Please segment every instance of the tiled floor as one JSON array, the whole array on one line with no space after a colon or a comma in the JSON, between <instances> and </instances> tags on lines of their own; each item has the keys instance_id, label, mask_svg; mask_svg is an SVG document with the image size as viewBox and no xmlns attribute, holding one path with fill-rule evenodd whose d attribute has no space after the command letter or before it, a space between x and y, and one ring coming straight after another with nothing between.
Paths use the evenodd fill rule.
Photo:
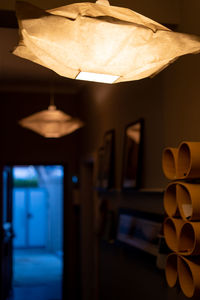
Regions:
<instances>
[{"instance_id":1,"label":"tiled floor","mask_svg":"<svg viewBox=\"0 0 200 300\"><path fill-rule=\"evenodd\" d=\"M18 250L14 252L14 264L13 289L12 294L8 300L62 300L62 260L56 256L45 252L44 250Z\"/></svg>"}]
</instances>

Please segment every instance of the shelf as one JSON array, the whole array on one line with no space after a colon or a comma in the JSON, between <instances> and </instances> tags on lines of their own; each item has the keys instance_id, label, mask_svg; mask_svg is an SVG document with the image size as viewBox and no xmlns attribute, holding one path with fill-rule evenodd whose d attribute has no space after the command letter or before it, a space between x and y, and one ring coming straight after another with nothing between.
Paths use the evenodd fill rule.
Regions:
<instances>
[{"instance_id":1,"label":"shelf","mask_svg":"<svg viewBox=\"0 0 200 300\"><path fill-rule=\"evenodd\" d=\"M132 194L131 193L135 194L142 193L157 193L159 194L164 193L164 189L160 188L154 188L150 189L146 188L138 189L107 189L94 187L96 188L94 188L97 192L105 194L108 193L106 194L123 193L128 193Z\"/></svg>"},{"instance_id":2,"label":"shelf","mask_svg":"<svg viewBox=\"0 0 200 300\"><path fill-rule=\"evenodd\" d=\"M141 189L139 189L138 192L149 193L164 193L164 190L166 189L162 188L153 188L151 189L145 188Z\"/></svg>"}]
</instances>

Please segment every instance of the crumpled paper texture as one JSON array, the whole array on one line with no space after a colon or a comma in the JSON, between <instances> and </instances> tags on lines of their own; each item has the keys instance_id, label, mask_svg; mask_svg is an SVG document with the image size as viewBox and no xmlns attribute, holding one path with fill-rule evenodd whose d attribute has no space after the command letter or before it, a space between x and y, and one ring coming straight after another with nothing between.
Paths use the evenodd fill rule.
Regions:
<instances>
[{"instance_id":1,"label":"crumpled paper texture","mask_svg":"<svg viewBox=\"0 0 200 300\"><path fill-rule=\"evenodd\" d=\"M105 5L104 0L100 0L95 3L77 3L49 10L43 10L24 2L16 2L16 12L19 24L20 32L20 40L18 45L12 53L16 55L27 59L53 70L60 75L66 77L74 79L81 71L86 72L114 75L120 76L115 82L136 80L155 75L180 56L190 53L198 53L200 50L200 37L186 34L173 32L160 24L129 9Z\"/></svg>"}]
</instances>

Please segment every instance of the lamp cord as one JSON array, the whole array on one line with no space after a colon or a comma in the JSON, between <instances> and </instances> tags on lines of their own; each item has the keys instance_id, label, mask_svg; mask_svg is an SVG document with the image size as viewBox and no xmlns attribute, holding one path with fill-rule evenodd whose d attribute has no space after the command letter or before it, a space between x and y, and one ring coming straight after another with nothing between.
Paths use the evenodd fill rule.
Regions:
<instances>
[{"instance_id":1,"label":"lamp cord","mask_svg":"<svg viewBox=\"0 0 200 300\"><path fill-rule=\"evenodd\" d=\"M54 98L54 93L51 93L50 98L50 106L54 106L55 105L54 101L55 103Z\"/></svg>"}]
</instances>

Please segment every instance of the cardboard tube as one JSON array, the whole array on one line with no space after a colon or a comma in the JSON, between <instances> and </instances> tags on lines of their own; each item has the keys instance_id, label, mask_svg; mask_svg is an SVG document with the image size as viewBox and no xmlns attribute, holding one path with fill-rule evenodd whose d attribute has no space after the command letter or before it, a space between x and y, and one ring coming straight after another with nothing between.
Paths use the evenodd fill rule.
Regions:
<instances>
[{"instance_id":1,"label":"cardboard tube","mask_svg":"<svg viewBox=\"0 0 200 300\"><path fill-rule=\"evenodd\" d=\"M178 245L179 251L182 255L200 255L200 222L188 222L184 224L183 225L180 232L180 233Z\"/></svg>"},{"instance_id":2,"label":"cardboard tube","mask_svg":"<svg viewBox=\"0 0 200 300\"><path fill-rule=\"evenodd\" d=\"M163 229L166 242L168 246L172 251L177 252L179 251L179 239L180 233L182 228L185 223L184 220L180 219L173 218L167 217L169 218L166 218L163 225Z\"/></svg>"},{"instance_id":3,"label":"cardboard tube","mask_svg":"<svg viewBox=\"0 0 200 300\"><path fill-rule=\"evenodd\" d=\"M179 183L178 182L176 191L177 203L181 216L184 220L193 221L200 221L200 184L183 183Z\"/></svg>"},{"instance_id":4,"label":"cardboard tube","mask_svg":"<svg viewBox=\"0 0 200 300\"><path fill-rule=\"evenodd\" d=\"M177 260L178 258L177 254L173 253L172 253L168 255L166 263L165 272L166 280L169 286L170 287L174 287L176 285L178 277L178 272L177 267L178 269L178 264Z\"/></svg>"},{"instance_id":5,"label":"cardboard tube","mask_svg":"<svg viewBox=\"0 0 200 300\"><path fill-rule=\"evenodd\" d=\"M185 296L189 297L189 298L193 297L194 298L199 299L200 293L200 269L199 260L195 262L196 261L189 260L181 256L179 256L178 263L178 275L180 286Z\"/></svg>"},{"instance_id":6,"label":"cardboard tube","mask_svg":"<svg viewBox=\"0 0 200 300\"><path fill-rule=\"evenodd\" d=\"M182 142L179 147L178 149L177 168L177 178L182 179L186 179L200 178L200 154L199 156L200 150L200 142Z\"/></svg>"},{"instance_id":7,"label":"cardboard tube","mask_svg":"<svg viewBox=\"0 0 200 300\"><path fill-rule=\"evenodd\" d=\"M177 161L178 149L176 148L166 148L163 150L162 159L162 167L164 174L167 178L171 180L175 180L176 178L176 167Z\"/></svg>"},{"instance_id":8,"label":"cardboard tube","mask_svg":"<svg viewBox=\"0 0 200 300\"><path fill-rule=\"evenodd\" d=\"M175 183L170 183L167 187L164 194L164 208L168 216L171 217L180 216L180 213L178 207L176 193L177 195L177 184Z\"/></svg>"}]
</instances>

